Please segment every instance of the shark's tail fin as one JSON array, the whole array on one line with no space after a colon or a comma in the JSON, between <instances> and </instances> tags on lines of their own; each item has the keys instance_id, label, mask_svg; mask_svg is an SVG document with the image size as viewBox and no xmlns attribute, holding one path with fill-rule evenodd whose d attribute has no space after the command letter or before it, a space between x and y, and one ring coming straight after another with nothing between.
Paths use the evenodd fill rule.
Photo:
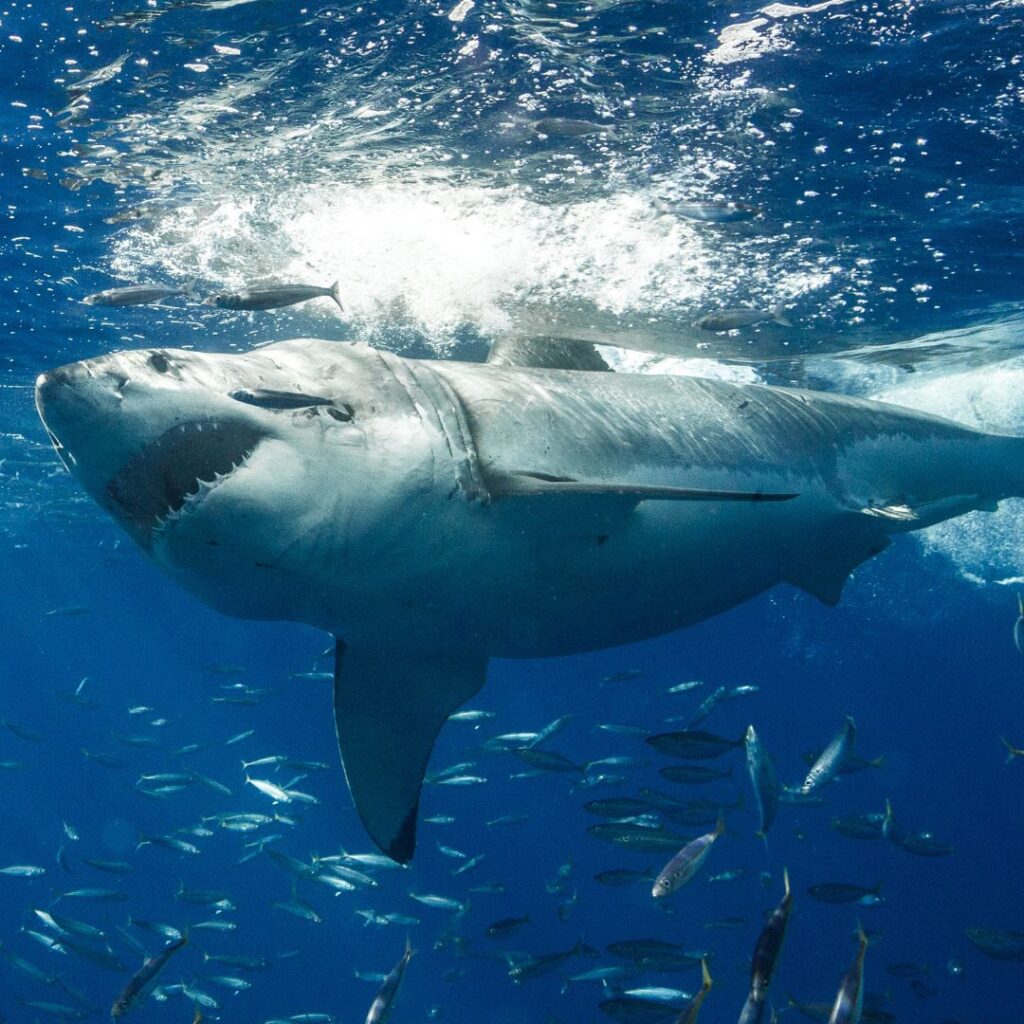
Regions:
<instances>
[{"instance_id":1,"label":"shark's tail fin","mask_svg":"<svg viewBox=\"0 0 1024 1024\"><path fill-rule=\"evenodd\" d=\"M337 304L341 312L344 312L345 310L340 297L340 293L339 289L340 283L337 279L330 287L329 292L330 296Z\"/></svg>"}]
</instances>

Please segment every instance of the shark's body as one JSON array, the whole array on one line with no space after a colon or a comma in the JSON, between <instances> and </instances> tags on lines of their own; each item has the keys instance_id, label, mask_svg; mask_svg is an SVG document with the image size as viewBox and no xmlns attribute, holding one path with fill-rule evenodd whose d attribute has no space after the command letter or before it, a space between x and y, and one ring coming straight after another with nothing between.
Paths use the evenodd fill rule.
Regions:
<instances>
[{"instance_id":1,"label":"shark's body","mask_svg":"<svg viewBox=\"0 0 1024 1024\"><path fill-rule=\"evenodd\" d=\"M211 605L231 615L308 622L338 636L335 707L342 758L357 807L373 839L396 860L412 857L420 785L433 741L444 720L483 685L488 657L534 657L578 652L658 635L704 619L786 580L833 605L850 570L886 546L889 537L1024 493L1024 439L983 433L896 407L828 395L692 378L596 373L573 351L513 350L487 364L408 360L360 345L297 339L236 356L153 349L118 353L54 370L36 384L39 411L68 467L162 569Z\"/></svg>"}]
</instances>

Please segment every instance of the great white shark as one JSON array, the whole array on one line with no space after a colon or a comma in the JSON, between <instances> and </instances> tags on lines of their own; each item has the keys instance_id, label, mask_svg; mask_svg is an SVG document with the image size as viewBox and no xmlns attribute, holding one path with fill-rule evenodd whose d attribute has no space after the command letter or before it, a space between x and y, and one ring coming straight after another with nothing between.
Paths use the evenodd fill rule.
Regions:
<instances>
[{"instance_id":1,"label":"great white shark","mask_svg":"<svg viewBox=\"0 0 1024 1024\"><path fill-rule=\"evenodd\" d=\"M489 659L565 655L660 635L708 618L785 581L834 606L850 571L902 534L1024 493L1024 439L987 433L895 406L829 394L687 377L611 373L590 346L543 342L497 345L487 363L409 359L363 345L298 338L236 355L160 349L117 352L54 369L36 381L37 407L63 463L159 568L208 604L229 615L310 623L337 637L334 707L341 757L355 806L373 842L398 862L412 858L422 780L435 738L447 717L482 688Z\"/></svg>"}]
</instances>

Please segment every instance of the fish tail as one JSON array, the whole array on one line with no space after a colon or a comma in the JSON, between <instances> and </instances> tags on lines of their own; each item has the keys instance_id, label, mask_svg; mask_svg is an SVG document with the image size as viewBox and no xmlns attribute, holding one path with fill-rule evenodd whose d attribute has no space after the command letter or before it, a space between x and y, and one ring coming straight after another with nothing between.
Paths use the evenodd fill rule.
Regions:
<instances>
[{"instance_id":1,"label":"fish tail","mask_svg":"<svg viewBox=\"0 0 1024 1024\"><path fill-rule=\"evenodd\" d=\"M791 895L791 891L790 880L788 872L788 867L784 867L784 895L787 897Z\"/></svg>"},{"instance_id":2,"label":"fish tail","mask_svg":"<svg viewBox=\"0 0 1024 1024\"><path fill-rule=\"evenodd\" d=\"M999 738L1008 751L1005 763L1008 764L1019 757L1024 757L1024 749L1016 748L1007 740L1001 736Z\"/></svg>"},{"instance_id":3,"label":"fish tail","mask_svg":"<svg viewBox=\"0 0 1024 1024\"><path fill-rule=\"evenodd\" d=\"M330 286L329 291L330 297L336 302L340 311L345 312L340 296L339 286L341 281L337 280Z\"/></svg>"},{"instance_id":4,"label":"fish tail","mask_svg":"<svg viewBox=\"0 0 1024 1024\"><path fill-rule=\"evenodd\" d=\"M702 992L709 992L713 986L713 982L708 965L708 959L706 956L701 958L702 978Z\"/></svg>"},{"instance_id":5,"label":"fish tail","mask_svg":"<svg viewBox=\"0 0 1024 1024\"><path fill-rule=\"evenodd\" d=\"M1019 614L1022 617L1024 617L1024 596L1019 591L1017 594L1017 598Z\"/></svg>"},{"instance_id":6,"label":"fish tail","mask_svg":"<svg viewBox=\"0 0 1024 1024\"><path fill-rule=\"evenodd\" d=\"M405 942L405 946L404 955L406 959L411 958L416 952L412 945L410 936L407 934Z\"/></svg>"},{"instance_id":7,"label":"fish tail","mask_svg":"<svg viewBox=\"0 0 1024 1024\"><path fill-rule=\"evenodd\" d=\"M790 327L794 326L791 320L786 316L784 303L779 302L770 311L772 320L781 326Z\"/></svg>"}]
</instances>

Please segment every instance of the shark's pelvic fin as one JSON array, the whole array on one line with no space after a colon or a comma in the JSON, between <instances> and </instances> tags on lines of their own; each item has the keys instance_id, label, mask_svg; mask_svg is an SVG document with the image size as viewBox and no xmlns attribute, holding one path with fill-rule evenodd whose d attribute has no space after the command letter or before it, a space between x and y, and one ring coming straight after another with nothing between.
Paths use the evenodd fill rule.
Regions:
<instances>
[{"instance_id":1,"label":"shark's pelvic fin","mask_svg":"<svg viewBox=\"0 0 1024 1024\"><path fill-rule=\"evenodd\" d=\"M617 496L635 500L728 501L754 502L789 501L799 496L794 492L766 492L721 490L638 484L630 482L586 481L521 472L499 475L488 473L488 487L492 497L565 494L570 495L600 495Z\"/></svg>"},{"instance_id":2,"label":"shark's pelvic fin","mask_svg":"<svg viewBox=\"0 0 1024 1024\"><path fill-rule=\"evenodd\" d=\"M505 334L497 337L493 342L486 361L491 365L534 368L607 372L611 369L591 342L574 339Z\"/></svg>"},{"instance_id":3,"label":"shark's pelvic fin","mask_svg":"<svg viewBox=\"0 0 1024 1024\"><path fill-rule=\"evenodd\" d=\"M803 566L789 572L785 578L787 582L813 596L828 607L835 607L839 602L844 584L854 569L889 546L890 542L885 536L873 535L858 544L839 543L820 553L816 559L807 561Z\"/></svg>"},{"instance_id":4,"label":"shark's pelvic fin","mask_svg":"<svg viewBox=\"0 0 1024 1024\"><path fill-rule=\"evenodd\" d=\"M339 639L336 646L334 710L337 735L344 770L357 812L371 838L384 853L400 863L408 863L415 849L416 821L422 781L435 738L448 717L483 686L486 674L486 659L406 654L373 653L349 648Z\"/></svg>"}]
</instances>

